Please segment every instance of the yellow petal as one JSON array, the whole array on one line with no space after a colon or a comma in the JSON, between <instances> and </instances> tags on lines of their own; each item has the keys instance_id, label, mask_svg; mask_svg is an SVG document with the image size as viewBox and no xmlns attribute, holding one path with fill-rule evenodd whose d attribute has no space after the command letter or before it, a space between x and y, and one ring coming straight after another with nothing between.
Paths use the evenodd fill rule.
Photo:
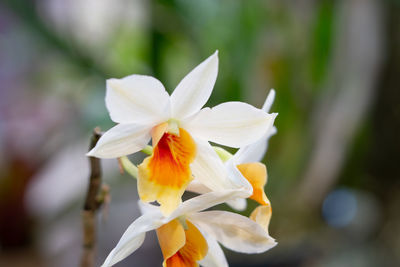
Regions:
<instances>
[{"instance_id":1,"label":"yellow petal","mask_svg":"<svg viewBox=\"0 0 400 267\"><path fill-rule=\"evenodd\" d=\"M175 219L157 229L156 231L158 239L162 252L164 259L167 259L173 256L180 249L184 246L186 241L185 232L183 227L181 223L176 219Z\"/></svg>"},{"instance_id":2,"label":"yellow petal","mask_svg":"<svg viewBox=\"0 0 400 267\"><path fill-rule=\"evenodd\" d=\"M206 240L201 233L193 224L188 221L186 223L188 227L187 230L183 230L183 226L176 220L174 220L169 223L157 229L157 233L164 258L163 267L194 267L199 266L197 262L203 259L207 255L208 247ZM182 230L184 233L184 245L182 245Z\"/></svg>"},{"instance_id":3,"label":"yellow petal","mask_svg":"<svg viewBox=\"0 0 400 267\"><path fill-rule=\"evenodd\" d=\"M256 208L253 211L250 216L250 219L254 221L263 227L266 231L268 234L268 229L270 221L272 214L272 210L270 205L261 205Z\"/></svg>"},{"instance_id":4,"label":"yellow petal","mask_svg":"<svg viewBox=\"0 0 400 267\"><path fill-rule=\"evenodd\" d=\"M193 161L196 153L196 146L194 141L190 135L185 130L180 128L179 136L167 132L163 134L153 151L153 155L146 158L138 167L138 191L140 198L144 201L149 202L157 200L161 206L161 210L166 216L178 207L181 202L181 197L189 182L193 179L191 174L190 165Z\"/></svg>"},{"instance_id":5,"label":"yellow petal","mask_svg":"<svg viewBox=\"0 0 400 267\"><path fill-rule=\"evenodd\" d=\"M255 163L248 163L237 165L237 167L244 177L249 181L253 188L253 194L249 198L253 199L262 205L269 205L269 201L264 191L264 188L267 181L267 175L266 166L261 163L257 162Z\"/></svg>"}]
</instances>

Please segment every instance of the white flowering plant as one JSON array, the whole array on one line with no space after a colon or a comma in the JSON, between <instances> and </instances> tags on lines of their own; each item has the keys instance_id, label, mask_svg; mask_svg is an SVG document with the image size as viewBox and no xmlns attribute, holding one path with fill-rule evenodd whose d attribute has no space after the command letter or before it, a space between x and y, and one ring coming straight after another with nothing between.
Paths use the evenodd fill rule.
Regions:
<instances>
[{"instance_id":1,"label":"white flowering plant","mask_svg":"<svg viewBox=\"0 0 400 267\"><path fill-rule=\"evenodd\" d=\"M127 229L118 243L105 260L102 266L112 266L134 252L143 242L147 231L156 230L160 246L164 257L163 266L229 266L219 243L234 251L246 253L263 253L276 245L275 240L269 236L268 228L272 213L271 205L264 191L267 180L266 166L261 161L266 151L269 138L277 132L273 125L277 113L268 113L275 97L275 91L271 90L261 110L244 102L226 102L211 108L203 108L211 94L218 74L218 50L186 75L170 96L160 81L150 76L138 75L131 75L121 79L107 79L106 105L112 120L118 124L104 133L95 146L87 155L99 158L117 158L125 170L137 179L140 207L143 215L135 220ZM235 213L208 209L218 204L226 203L237 210L244 210L247 198L253 199L260 204L251 214L249 218ZM126 156L141 151L149 155L138 165L133 164ZM197 196L182 202L182 196L185 191L196 192ZM239 149L234 155L219 146L213 146L208 142Z\"/></svg>"}]
</instances>

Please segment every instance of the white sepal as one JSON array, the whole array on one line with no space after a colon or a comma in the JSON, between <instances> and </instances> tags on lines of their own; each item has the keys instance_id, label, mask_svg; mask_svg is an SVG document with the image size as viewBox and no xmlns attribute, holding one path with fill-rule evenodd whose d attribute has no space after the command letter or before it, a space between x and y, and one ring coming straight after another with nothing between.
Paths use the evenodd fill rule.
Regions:
<instances>
[{"instance_id":1,"label":"white sepal","mask_svg":"<svg viewBox=\"0 0 400 267\"><path fill-rule=\"evenodd\" d=\"M92 156L100 158L115 158L128 155L139 151L145 147L149 142L151 137L150 132L153 125L125 124L120 124L115 126L103 134L99 140L96 145L91 151L87 153L87 156Z\"/></svg>"},{"instance_id":2,"label":"white sepal","mask_svg":"<svg viewBox=\"0 0 400 267\"><path fill-rule=\"evenodd\" d=\"M190 221L194 222L202 231L206 232L227 248L237 252L248 253L261 253L266 251L273 247L277 244L273 238L269 236L267 232L258 224L245 216L225 211L206 211L192 214L188 217Z\"/></svg>"},{"instance_id":3,"label":"white sepal","mask_svg":"<svg viewBox=\"0 0 400 267\"><path fill-rule=\"evenodd\" d=\"M197 180L193 180L188 186L186 189L188 191L200 194L204 194L212 191L210 189L203 184ZM230 206L234 209L240 211L246 210L247 202L245 198L237 198L235 199L229 200L225 203Z\"/></svg>"},{"instance_id":4,"label":"white sepal","mask_svg":"<svg viewBox=\"0 0 400 267\"><path fill-rule=\"evenodd\" d=\"M191 169L194 177L197 181L203 184L210 189L215 191L219 191L227 189L232 189L234 185L230 181L227 170L224 164L210 144L207 141L195 138L196 145L197 149L196 157L191 165Z\"/></svg>"},{"instance_id":5,"label":"white sepal","mask_svg":"<svg viewBox=\"0 0 400 267\"><path fill-rule=\"evenodd\" d=\"M103 267L108 267L113 265L122 260L132 253L141 246L144 240L146 232L157 228L164 224L163 220L163 216L159 213L150 212L141 216L130 225L122 236L115 248L109 254L102 266Z\"/></svg>"},{"instance_id":6,"label":"white sepal","mask_svg":"<svg viewBox=\"0 0 400 267\"><path fill-rule=\"evenodd\" d=\"M143 75L131 75L120 79L111 79L107 80L106 106L109 111L111 119L115 122L120 123L142 123L157 124L168 118L170 114L170 107L169 96L161 82L152 77Z\"/></svg>"},{"instance_id":7,"label":"white sepal","mask_svg":"<svg viewBox=\"0 0 400 267\"><path fill-rule=\"evenodd\" d=\"M242 195L247 193L241 189L234 190L215 191L203 194L192 198L184 202L168 217L168 221L178 217L182 215L186 215L196 213L200 211L205 210L214 206L239 197L244 196Z\"/></svg>"},{"instance_id":8,"label":"white sepal","mask_svg":"<svg viewBox=\"0 0 400 267\"><path fill-rule=\"evenodd\" d=\"M218 50L216 52L191 71L190 73L185 76L175 89L171 96L172 117L178 119L182 119L190 116L199 111L205 104L211 95L218 73Z\"/></svg>"},{"instance_id":9,"label":"white sepal","mask_svg":"<svg viewBox=\"0 0 400 267\"><path fill-rule=\"evenodd\" d=\"M192 135L202 139L214 142L231 147L241 147L255 142L263 136L273 124L275 118L277 114L269 114L248 104L241 102L226 102L211 108L203 108L198 114L187 120L183 121L183 127L189 131Z\"/></svg>"},{"instance_id":10,"label":"white sepal","mask_svg":"<svg viewBox=\"0 0 400 267\"><path fill-rule=\"evenodd\" d=\"M278 129L274 126L268 130L261 139L254 143L247 146L242 147L235 153L234 158L235 162L238 164L254 162L260 162L263 158L267 150L268 146L269 138L276 134ZM271 89L263 105L262 110L266 112L269 112L273 103L275 96L275 90Z\"/></svg>"},{"instance_id":11,"label":"white sepal","mask_svg":"<svg viewBox=\"0 0 400 267\"><path fill-rule=\"evenodd\" d=\"M222 249L216 240L205 232L203 231L202 233L207 242L208 246L208 252L205 258L199 262L200 265L204 267L227 267L229 266L226 258Z\"/></svg>"},{"instance_id":12,"label":"white sepal","mask_svg":"<svg viewBox=\"0 0 400 267\"><path fill-rule=\"evenodd\" d=\"M233 157L236 163L239 164L245 163L258 162L262 161L263 158L268 148L268 144L270 137L271 137L277 133L277 129L274 125L267 133L267 134L258 141L254 143L247 146L242 147L237 151Z\"/></svg>"},{"instance_id":13,"label":"white sepal","mask_svg":"<svg viewBox=\"0 0 400 267\"><path fill-rule=\"evenodd\" d=\"M274 101L275 97L276 94L274 89L271 89L263 105L262 110L266 112L269 112L271 108Z\"/></svg>"}]
</instances>

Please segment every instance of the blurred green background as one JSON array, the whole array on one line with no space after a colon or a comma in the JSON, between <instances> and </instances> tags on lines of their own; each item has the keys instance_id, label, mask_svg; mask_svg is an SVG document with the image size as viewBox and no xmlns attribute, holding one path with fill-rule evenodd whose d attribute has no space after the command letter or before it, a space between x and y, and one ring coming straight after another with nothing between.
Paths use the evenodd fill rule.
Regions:
<instances>
[{"instance_id":1,"label":"blurred green background","mask_svg":"<svg viewBox=\"0 0 400 267\"><path fill-rule=\"evenodd\" d=\"M270 88L275 88L277 95L271 111L280 113L275 122L279 133L271 138L268 152L265 158L269 175L266 190L274 210L269 233L280 243L274 249L259 255L246 255L225 251L231 266L400 266L400 0L311 0L287 1L171 0L35 0L0 0L0 266L78 266L81 250L81 225L80 216L89 170L85 155L93 127L98 126L105 130L113 126L104 104L105 79L112 77L118 78L134 73L156 76L171 91L190 70L218 49L220 62L218 79L208 105L234 100L245 101L260 108ZM99 215L97 261L101 263L130 222L139 215L135 181L126 175L120 175L115 160L104 160L104 177L111 188L112 200L105 212ZM150 233L141 249L116 266L161 266L162 258L154 233ZM255 204L250 201L247 216Z\"/></svg>"}]
</instances>

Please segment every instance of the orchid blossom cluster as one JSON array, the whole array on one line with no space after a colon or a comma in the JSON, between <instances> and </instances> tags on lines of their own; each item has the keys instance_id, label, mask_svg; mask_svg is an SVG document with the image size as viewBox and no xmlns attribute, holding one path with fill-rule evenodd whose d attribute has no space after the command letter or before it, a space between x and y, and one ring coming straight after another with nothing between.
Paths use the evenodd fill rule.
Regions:
<instances>
[{"instance_id":1,"label":"orchid blossom cluster","mask_svg":"<svg viewBox=\"0 0 400 267\"><path fill-rule=\"evenodd\" d=\"M143 242L147 231L156 230L164 259L163 266L195 266L218 267L229 266L219 243L234 251L246 253L263 253L277 244L269 235L268 228L271 215L271 205L263 190L267 180L266 166L260 162L266 150L269 137L277 132L273 124L276 114L268 113L274 99L275 92L271 90L261 110L243 102L226 102L211 108L202 108L210 97L216 80L218 69L218 52L215 52L183 78L170 96L160 81L150 76L133 75L120 79L107 79L106 105L112 120L118 124L106 132L87 155L102 158L118 158L126 171L137 179L138 194L140 198L139 205L143 215L135 220L127 229L116 246L109 254L102 266L112 266L134 252ZM261 204L251 213L250 218L231 212L206 209L225 202L236 210L243 210L246 206L246 198L250 198ZM126 156L141 151L149 155L137 167ZM219 146L212 146L209 142L240 149L233 155ZM185 191L190 191L200 194L182 203L182 196Z\"/></svg>"}]
</instances>

